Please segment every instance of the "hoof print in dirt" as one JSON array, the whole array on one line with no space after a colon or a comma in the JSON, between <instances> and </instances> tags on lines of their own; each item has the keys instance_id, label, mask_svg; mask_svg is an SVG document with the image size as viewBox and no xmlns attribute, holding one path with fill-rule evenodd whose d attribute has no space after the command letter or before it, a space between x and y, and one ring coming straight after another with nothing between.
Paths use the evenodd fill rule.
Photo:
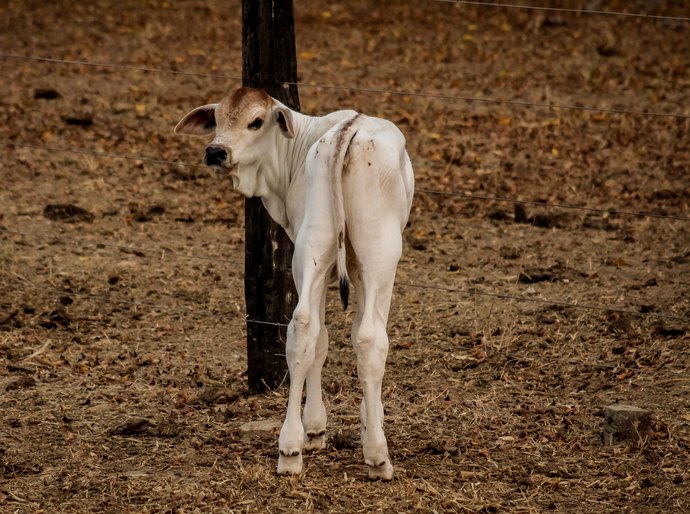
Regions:
<instances>
[{"instance_id":1,"label":"hoof print in dirt","mask_svg":"<svg viewBox=\"0 0 690 514\"><path fill-rule=\"evenodd\" d=\"M508 212L499 209L491 211L488 215L488 218L495 221L509 221L512 219L511 218Z\"/></svg>"},{"instance_id":2,"label":"hoof print in dirt","mask_svg":"<svg viewBox=\"0 0 690 514\"><path fill-rule=\"evenodd\" d=\"M36 385L36 382L34 378L30 376L23 376L18 379L14 381L9 383L5 388L7 392L20 389L24 389L32 387Z\"/></svg>"},{"instance_id":3,"label":"hoof print in dirt","mask_svg":"<svg viewBox=\"0 0 690 514\"><path fill-rule=\"evenodd\" d=\"M430 441L426 446L423 451L430 454L435 455L448 455L454 453L458 451L457 447L451 444L444 444L444 442Z\"/></svg>"},{"instance_id":4,"label":"hoof print in dirt","mask_svg":"<svg viewBox=\"0 0 690 514\"><path fill-rule=\"evenodd\" d=\"M39 324L41 327L49 330L53 330L59 327L67 328L70 324L72 320L63 309L57 309L52 311L46 315Z\"/></svg>"},{"instance_id":5,"label":"hoof print in dirt","mask_svg":"<svg viewBox=\"0 0 690 514\"><path fill-rule=\"evenodd\" d=\"M587 278L587 274L568 267L560 263L557 263L548 268L538 268L526 267L519 273L518 282L524 284L532 284L542 282L568 282L580 279Z\"/></svg>"},{"instance_id":6,"label":"hoof print in dirt","mask_svg":"<svg viewBox=\"0 0 690 514\"><path fill-rule=\"evenodd\" d=\"M351 434L339 432L332 436L329 442L331 447L337 450L353 449L357 447L358 443L357 437Z\"/></svg>"},{"instance_id":7,"label":"hoof print in dirt","mask_svg":"<svg viewBox=\"0 0 690 514\"><path fill-rule=\"evenodd\" d=\"M609 323L607 328L609 333L614 334L622 334L629 333L633 332L634 328L633 320L631 316L626 315L622 315L619 313L610 313L608 317Z\"/></svg>"},{"instance_id":8,"label":"hoof print in dirt","mask_svg":"<svg viewBox=\"0 0 690 514\"><path fill-rule=\"evenodd\" d=\"M596 230L609 231L609 232L618 230L620 228L618 225L611 223L610 217L603 217L590 214L586 216L582 224L582 229L591 229Z\"/></svg>"},{"instance_id":9,"label":"hoof print in dirt","mask_svg":"<svg viewBox=\"0 0 690 514\"><path fill-rule=\"evenodd\" d=\"M88 115L82 116L67 116L62 118L65 124L84 128L88 128L94 124L93 118Z\"/></svg>"},{"instance_id":10,"label":"hoof print in dirt","mask_svg":"<svg viewBox=\"0 0 690 514\"><path fill-rule=\"evenodd\" d=\"M129 420L109 431L109 435L122 436L136 436L149 434L154 426L152 422L146 419L141 418L139 419L135 419Z\"/></svg>"},{"instance_id":11,"label":"hoof print in dirt","mask_svg":"<svg viewBox=\"0 0 690 514\"><path fill-rule=\"evenodd\" d=\"M82 208L72 204L50 204L45 207L43 215L51 221L60 221L70 223L74 223L85 222L90 223L94 221L95 217L92 213Z\"/></svg>"},{"instance_id":12,"label":"hoof print in dirt","mask_svg":"<svg viewBox=\"0 0 690 514\"><path fill-rule=\"evenodd\" d=\"M152 221L156 218L164 214L166 210L165 206L159 205L155 205L145 210L141 210L136 206L131 206L130 209L131 215L133 220L137 222L148 222Z\"/></svg>"},{"instance_id":13,"label":"hoof print in dirt","mask_svg":"<svg viewBox=\"0 0 690 514\"><path fill-rule=\"evenodd\" d=\"M660 322L655 328L653 333L655 336L671 338L682 337L687 333L686 329L679 324L665 324Z\"/></svg>"},{"instance_id":14,"label":"hoof print in dirt","mask_svg":"<svg viewBox=\"0 0 690 514\"><path fill-rule=\"evenodd\" d=\"M62 97L57 90L50 88L39 88L34 91L34 99L54 100Z\"/></svg>"},{"instance_id":15,"label":"hoof print in dirt","mask_svg":"<svg viewBox=\"0 0 690 514\"><path fill-rule=\"evenodd\" d=\"M19 309L15 309L5 314L0 314L0 328L4 326L11 328L13 328L15 324L11 322L16 318L19 313Z\"/></svg>"},{"instance_id":16,"label":"hoof print in dirt","mask_svg":"<svg viewBox=\"0 0 690 514\"><path fill-rule=\"evenodd\" d=\"M528 214L524 206L520 204L516 204L514 210L514 223L527 224L542 228L565 228L569 219L569 215L562 213L553 213L528 215Z\"/></svg>"}]
</instances>

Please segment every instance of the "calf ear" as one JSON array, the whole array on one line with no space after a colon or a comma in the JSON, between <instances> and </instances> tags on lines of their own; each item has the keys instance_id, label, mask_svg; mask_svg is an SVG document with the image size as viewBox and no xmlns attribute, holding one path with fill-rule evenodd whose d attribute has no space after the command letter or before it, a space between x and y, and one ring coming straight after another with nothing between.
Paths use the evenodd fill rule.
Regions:
<instances>
[{"instance_id":1,"label":"calf ear","mask_svg":"<svg viewBox=\"0 0 690 514\"><path fill-rule=\"evenodd\" d=\"M274 118L280 129L282 133L286 138L291 139L295 136L294 132L292 112L288 109L283 107L275 107L273 114Z\"/></svg>"},{"instance_id":2,"label":"calf ear","mask_svg":"<svg viewBox=\"0 0 690 514\"><path fill-rule=\"evenodd\" d=\"M174 130L174 134L195 135L205 135L214 132L216 127L215 112L217 104L209 104L196 108L183 117L181 121L177 125Z\"/></svg>"}]
</instances>

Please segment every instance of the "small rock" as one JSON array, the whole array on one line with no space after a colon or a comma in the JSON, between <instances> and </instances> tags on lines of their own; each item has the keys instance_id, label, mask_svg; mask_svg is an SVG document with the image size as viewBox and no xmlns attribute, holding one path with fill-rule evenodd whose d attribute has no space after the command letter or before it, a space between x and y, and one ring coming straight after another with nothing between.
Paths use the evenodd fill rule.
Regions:
<instances>
[{"instance_id":1,"label":"small rock","mask_svg":"<svg viewBox=\"0 0 690 514\"><path fill-rule=\"evenodd\" d=\"M265 435L268 433L272 433L282 426L282 421L275 419L268 419L264 420L253 421L245 423L239 427L240 437L243 439L247 439L259 435Z\"/></svg>"},{"instance_id":2,"label":"small rock","mask_svg":"<svg viewBox=\"0 0 690 514\"><path fill-rule=\"evenodd\" d=\"M112 111L116 114L120 114L127 113L133 110L133 105L129 103L125 102L114 102L111 107Z\"/></svg>"},{"instance_id":3,"label":"small rock","mask_svg":"<svg viewBox=\"0 0 690 514\"><path fill-rule=\"evenodd\" d=\"M620 404L606 406L605 411L606 422L602 436L606 444L611 445L623 442L630 442L639 443L648 440L651 436L651 415L649 411L633 406Z\"/></svg>"}]
</instances>

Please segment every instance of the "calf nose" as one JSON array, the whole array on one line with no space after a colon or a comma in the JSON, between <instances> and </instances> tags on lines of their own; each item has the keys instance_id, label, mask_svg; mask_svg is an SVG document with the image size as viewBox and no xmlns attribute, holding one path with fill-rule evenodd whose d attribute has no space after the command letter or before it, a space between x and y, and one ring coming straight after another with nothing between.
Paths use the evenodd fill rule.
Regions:
<instances>
[{"instance_id":1,"label":"calf nose","mask_svg":"<svg viewBox=\"0 0 690 514\"><path fill-rule=\"evenodd\" d=\"M223 162L227 159L227 152L222 147L218 146L211 145L206 148L206 151L204 161L207 166L221 166Z\"/></svg>"}]
</instances>

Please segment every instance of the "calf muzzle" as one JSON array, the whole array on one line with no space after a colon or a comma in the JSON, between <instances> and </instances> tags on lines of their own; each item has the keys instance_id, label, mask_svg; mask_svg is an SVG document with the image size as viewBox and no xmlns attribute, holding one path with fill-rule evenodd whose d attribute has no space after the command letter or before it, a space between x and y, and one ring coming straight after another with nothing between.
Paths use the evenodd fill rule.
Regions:
<instances>
[{"instance_id":1,"label":"calf muzzle","mask_svg":"<svg viewBox=\"0 0 690 514\"><path fill-rule=\"evenodd\" d=\"M206 151L204 159L204 163L208 166L222 166L227 159L228 155L225 149L219 146L210 145L206 149Z\"/></svg>"}]
</instances>

